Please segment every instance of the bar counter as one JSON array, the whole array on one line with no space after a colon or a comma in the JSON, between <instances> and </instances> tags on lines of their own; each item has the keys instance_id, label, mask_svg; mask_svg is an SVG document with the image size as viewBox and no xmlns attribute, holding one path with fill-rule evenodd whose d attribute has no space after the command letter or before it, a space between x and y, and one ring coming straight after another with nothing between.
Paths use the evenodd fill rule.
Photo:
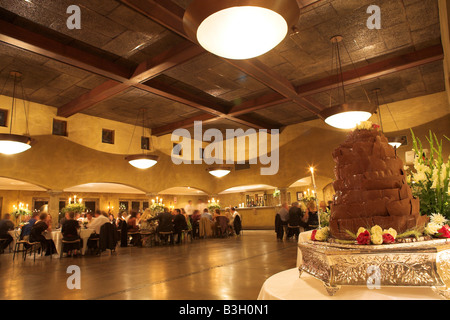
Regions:
<instances>
[{"instance_id":1,"label":"bar counter","mask_svg":"<svg viewBox=\"0 0 450 320\"><path fill-rule=\"evenodd\" d=\"M247 207L243 208L235 208L240 215L242 220L242 228L250 230L269 230L274 229L275 225L275 217L280 207Z\"/></svg>"}]
</instances>

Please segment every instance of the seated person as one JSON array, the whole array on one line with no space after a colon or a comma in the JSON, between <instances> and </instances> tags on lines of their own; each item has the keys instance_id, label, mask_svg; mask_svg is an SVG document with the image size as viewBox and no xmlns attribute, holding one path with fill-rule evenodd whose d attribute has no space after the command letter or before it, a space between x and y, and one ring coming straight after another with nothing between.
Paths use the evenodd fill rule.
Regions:
<instances>
[{"instance_id":1,"label":"seated person","mask_svg":"<svg viewBox=\"0 0 450 320\"><path fill-rule=\"evenodd\" d=\"M158 220L158 226L156 230L158 233L163 232L174 232L174 228L173 221L174 216L169 212L168 208L164 208L164 211L160 213L155 217L147 220L148 222L156 220ZM161 235L161 240L167 242L167 235ZM171 240L170 241L172 245L173 243L173 236L171 236Z\"/></svg>"},{"instance_id":2,"label":"seated person","mask_svg":"<svg viewBox=\"0 0 450 320\"><path fill-rule=\"evenodd\" d=\"M98 243L100 232L101 227L106 223L110 223L110 219L107 217L106 213L99 210L96 210L94 216L89 225L89 229L94 229L94 231L90 236L88 240L87 245L89 249L98 249Z\"/></svg>"},{"instance_id":3,"label":"seated person","mask_svg":"<svg viewBox=\"0 0 450 320\"><path fill-rule=\"evenodd\" d=\"M6 213L5 215L4 213L4 217L0 222L0 238L2 239L6 239L1 245L0 249L0 253L3 253L6 248L10 245L13 240L13 237L7 232L14 229L14 225L12 221L10 219L10 214Z\"/></svg>"},{"instance_id":4,"label":"seated person","mask_svg":"<svg viewBox=\"0 0 450 320\"><path fill-rule=\"evenodd\" d=\"M31 217L28 221L22 228L20 236L20 240L24 240L28 241L29 239L30 234L32 226L38 221L39 217L39 212L33 212L32 216Z\"/></svg>"},{"instance_id":5,"label":"seated person","mask_svg":"<svg viewBox=\"0 0 450 320\"><path fill-rule=\"evenodd\" d=\"M56 249L54 243L52 239L46 239L43 233L46 231L51 233L52 229L48 222L49 221L47 212L41 212L38 221L32 226L30 234L30 242L40 242L42 250L46 250L46 257L53 253L56 253Z\"/></svg>"},{"instance_id":6,"label":"seated person","mask_svg":"<svg viewBox=\"0 0 450 320\"><path fill-rule=\"evenodd\" d=\"M205 217L212 221L213 219L212 215L211 214L208 209L209 208L205 208L203 211L202 215L201 213L201 218L204 218Z\"/></svg>"},{"instance_id":7,"label":"seated person","mask_svg":"<svg viewBox=\"0 0 450 320\"><path fill-rule=\"evenodd\" d=\"M137 211L131 211L130 216L127 221L127 231L128 233L132 233L139 232L139 225L138 227L140 215ZM140 242L140 236L139 234L135 234L131 236L131 244L135 245L136 247Z\"/></svg>"},{"instance_id":8,"label":"seated person","mask_svg":"<svg viewBox=\"0 0 450 320\"><path fill-rule=\"evenodd\" d=\"M173 220L174 229L174 233L177 234L177 244L180 244L181 242L182 231L188 229L188 226L186 222L186 219L183 214L182 214L180 209L174 209L174 215L175 213Z\"/></svg>"},{"instance_id":9,"label":"seated person","mask_svg":"<svg viewBox=\"0 0 450 320\"><path fill-rule=\"evenodd\" d=\"M69 212L65 214L65 219L61 227L62 240L68 241L72 241L80 239L80 243L69 243L64 245L64 249L68 251L68 255L73 255L72 254L76 256L81 247L81 241L80 237L78 233L80 226L77 220L75 220L75 212Z\"/></svg>"}]
</instances>

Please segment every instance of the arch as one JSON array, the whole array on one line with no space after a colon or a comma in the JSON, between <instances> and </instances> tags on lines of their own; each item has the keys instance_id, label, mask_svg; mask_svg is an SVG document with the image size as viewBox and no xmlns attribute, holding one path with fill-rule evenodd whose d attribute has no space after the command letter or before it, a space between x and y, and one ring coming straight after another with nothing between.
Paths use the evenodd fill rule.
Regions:
<instances>
[{"instance_id":1,"label":"arch","mask_svg":"<svg viewBox=\"0 0 450 320\"><path fill-rule=\"evenodd\" d=\"M36 183L32 181L26 181L28 180L14 178L12 177L0 176L0 191L3 190L14 190L35 191L49 191L51 188Z\"/></svg>"},{"instance_id":2,"label":"arch","mask_svg":"<svg viewBox=\"0 0 450 320\"><path fill-rule=\"evenodd\" d=\"M145 194L148 192L145 190L143 190L130 185L114 182L90 182L86 183L77 185L66 188L64 188L63 192L75 192L98 193L113 193L134 194Z\"/></svg>"},{"instance_id":3,"label":"arch","mask_svg":"<svg viewBox=\"0 0 450 320\"><path fill-rule=\"evenodd\" d=\"M288 188L299 187L305 186L309 186L312 185L312 180L311 176L308 176L301 178L295 181L295 182L288 186Z\"/></svg>"},{"instance_id":4,"label":"arch","mask_svg":"<svg viewBox=\"0 0 450 320\"><path fill-rule=\"evenodd\" d=\"M185 186L174 186L176 187L171 187L164 190L158 192L158 194L164 195L183 195L202 196L207 196L209 193L201 189L195 187Z\"/></svg>"},{"instance_id":5,"label":"arch","mask_svg":"<svg viewBox=\"0 0 450 320\"><path fill-rule=\"evenodd\" d=\"M264 184L256 184L252 185L242 185L229 188L222 191L217 194L223 194L236 193L252 191L267 190L276 189L276 187L270 185Z\"/></svg>"}]
</instances>

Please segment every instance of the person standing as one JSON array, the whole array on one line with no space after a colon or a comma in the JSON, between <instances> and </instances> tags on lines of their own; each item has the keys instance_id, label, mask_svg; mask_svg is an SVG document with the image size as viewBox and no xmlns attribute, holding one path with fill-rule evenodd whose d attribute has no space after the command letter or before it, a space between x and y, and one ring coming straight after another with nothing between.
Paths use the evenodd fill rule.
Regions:
<instances>
[{"instance_id":1,"label":"person standing","mask_svg":"<svg viewBox=\"0 0 450 320\"><path fill-rule=\"evenodd\" d=\"M234 206L233 208L232 206L231 211L233 222L233 228L236 235L239 236L242 229L242 220L240 215Z\"/></svg>"},{"instance_id":2,"label":"person standing","mask_svg":"<svg viewBox=\"0 0 450 320\"><path fill-rule=\"evenodd\" d=\"M277 234L277 239L282 240L285 234L287 239L288 235L288 229L289 211L289 207L287 203L283 203L278 213L279 214L280 224Z\"/></svg>"},{"instance_id":3,"label":"person standing","mask_svg":"<svg viewBox=\"0 0 450 320\"><path fill-rule=\"evenodd\" d=\"M303 221L302 219L304 214L302 210L299 206L299 202L294 202L289 210L288 228L293 232L290 234L288 234L288 238L295 236L296 241L297 240L300 232L300 227L307 228L308 228L308 224Z\"/></svg>"},{"instance_id":4,"label":"person standing","mask_svg":"<svg viewBox=\"0 0 450 320\"><path fill-rule=\"evenodd\" d=\"M188 204L184 207L184 209L187 215L190 216L193 214L194 209L192 205L192 200L188 200Z\"/></svg>"}]
</instances>

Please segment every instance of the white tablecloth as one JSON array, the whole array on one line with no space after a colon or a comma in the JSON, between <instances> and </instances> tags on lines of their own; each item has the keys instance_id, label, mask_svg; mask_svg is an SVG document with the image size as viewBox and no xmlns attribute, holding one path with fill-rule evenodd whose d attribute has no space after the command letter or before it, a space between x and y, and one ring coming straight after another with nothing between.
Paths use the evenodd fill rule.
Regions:
<instances>
[{"instance_id":1,"label":"white tablecloth","mask_svg":"<svg viewBox=\"0 0 450 320\"><path fill-rule=\"evenodd\" d=\"M259 293L258 300L429 300L442 299L439 295L433 292L431 288L406 287L383 287L380 289L369 289L363 286L359 287L353 286L343 286L334 296L330 296L327 292L322 282L316 279L307 273L303 273L300 279L298 268L294 268L278 273L266 280Z\"/></svg>"}]
</instances>

